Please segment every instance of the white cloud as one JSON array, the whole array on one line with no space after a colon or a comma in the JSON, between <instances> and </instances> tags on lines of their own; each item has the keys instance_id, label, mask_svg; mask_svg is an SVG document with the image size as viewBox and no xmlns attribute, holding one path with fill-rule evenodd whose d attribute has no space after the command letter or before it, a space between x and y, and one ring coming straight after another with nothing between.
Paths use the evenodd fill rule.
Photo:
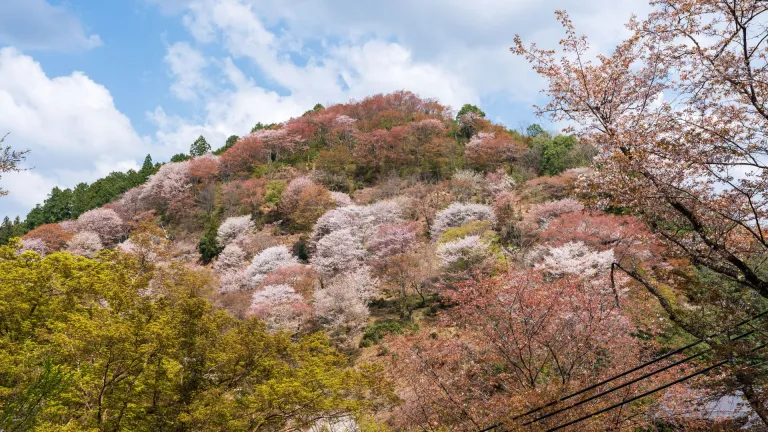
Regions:
<instances>
[{"instance_id":1,"label":"white cloud","mask_svg":"<svg viewBox=\"0 0 768 432\"><path fill-rule=\"evenodd\" d=\"M180 148L199 134L222 137L232 133L244 133L254 121L277 121L299 114L317 102L343 102L350 98L361 98L375 93L406 89L455 107L468 103L491 101L497 106L506 100L519 106L534 104L543 83L523 60L507 51L516 33L522 34L525 39L555 48L563 33L552 12L556 9L568 9L579 30L589 34L599 49L605 48L625 34L623 24L633 11L641 14L649 9L644 0L598 0L591 2L554 0L546 5L530 0L478 0L472 3L461 0L394 0L390 2L364 2L344 0L148 0L170 13L179 13L191 36L202 47L213 45L224 50L235 61L247 60L259 71L259 81L248 78L228 58L215 60L214 65L233 87L211 92L199 119L176 119L175 126L164 128L157 137ZM180 75L172 89L187 88L186 79ZM280 87L282 96L267 88ZM297 56L303 60L299 65L293 59Z\"/></svg>"},{"instance_id":2,"label":"white cloud","mask_svg":"<svg viewBox=\"0 0 768 432\"><path fill-rule=\"evenodd\" d=\"M402 44L379 37L345 38L334 43L326 43L322 53L313 53L304 47L301 40L292 37L288 31L275 30L264 16L258 14L258 8L246 0L204 0L191 2L183 19L192 36L202 45L219 42L230 57L215 60L209 66L217 69L228 84L209 92L201 118L192 119L170 118L160 107L148 116L160 126L157 140L183 152L196 136L202 134L212 143L223 142L229 134L245 134L255 122L278 122L300 114L317 103L343 102L351 98L361 98L377 93L407 89L426 97L434 97L446 104L457 106L468 102L477 103L481 99L471 84L460 75L442 66L415 58L412 51ZM188 55L191 49L187 44L179 51L177 44L170 47L167 59L185 57L187 61L171 62L171 73L177 78L171 89L177 96L188 99L204 80L198 72L205 67L196 56ZM261 75L258 81L245 75L233 60L244 61L256 67ZM302 56L306 60L301 66L292 60L291 54ZM271 85L285 90L286 96L270 90ZM210 76L206 84L215 81Z\"/></svg>"},{"instance_id":3,"label":"white cloud","mask_svg":"<svg viewBox=\"0 0 768 432\"><path fill-rule=\"evenodd\" d=\"M2 0L0 4L0 43L8 44L23 49L29 49L63 51L70 51L94 48L103 45L99 35L86 33L77 17L62 6L54 6L43 0Z\"/></svg>"},{"instance_id":4,"label":"white cloud","mask_svg":"<svg viewBox=\"0 0 768 432\"><path fill-rule=\"evenodd\" d=\"M92 181L112 171L136 166L136 162L149 152L148 140L139 136L133 128L129 119L115 108L111 93L79 71L71 75L49 78L34 59L12 48L2 48L0 55L0 131L11 132L5 142L17 149L31 149L25 164L34 170L2 176L0 184L12 194L0 199L1 213L20 214L29 210L31 204L41 202L52 186L69 187L83 181Z\"/></svg>"},{"instance_id":5,"label":"white cloud","mask_svg":"<svg viewBox=\"0 0 768 432\"><path fill-rule=\"evenodd\" d=\"M171 75L175 80L171 88L172 93L180 99L188 101L196 99L199 94L210 88L210 84L204 71L208 64L201 52L193 48L187 42L177 42L168 47L167 54L164 59L169 68Z\"/></svg>"}]
</instances>

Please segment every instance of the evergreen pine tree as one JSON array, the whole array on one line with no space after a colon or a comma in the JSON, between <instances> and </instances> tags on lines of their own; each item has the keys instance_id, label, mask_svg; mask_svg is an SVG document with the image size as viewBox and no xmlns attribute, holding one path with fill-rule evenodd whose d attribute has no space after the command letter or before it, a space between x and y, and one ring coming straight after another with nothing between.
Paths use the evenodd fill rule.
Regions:
<instances>
[{"instance_id":1,"label":"evergreen pine tree","mask_svg":"<svg viewBox=\"0 0 768 432\"><path fill-rule=\"evenodd\" d=\"M201 135L190 147L190 155L193 157L197 156L201 156L211 151L211 146L207 142L205 138Z\"/></svg>"}]
</instances>

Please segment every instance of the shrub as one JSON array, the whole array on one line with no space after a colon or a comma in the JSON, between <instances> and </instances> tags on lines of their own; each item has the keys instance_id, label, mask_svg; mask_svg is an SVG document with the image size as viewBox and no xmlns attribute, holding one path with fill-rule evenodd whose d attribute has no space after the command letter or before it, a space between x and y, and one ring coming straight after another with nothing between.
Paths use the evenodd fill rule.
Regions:
<instances>
[{"instance_id":1,"label":"shrub","mask_svg":"<svg viewBox=\"0 0 768 432\"><path fill-rule=\"evenodd\" d=\"M400 335L404 334L407 331L414 331L418 330L418 324L414 323L412 324L393 319L385 319L379 321L365 329L360 345L361 348L377 345L382 341L384 337L391 334Z\"/></svg>"}]
</instances>

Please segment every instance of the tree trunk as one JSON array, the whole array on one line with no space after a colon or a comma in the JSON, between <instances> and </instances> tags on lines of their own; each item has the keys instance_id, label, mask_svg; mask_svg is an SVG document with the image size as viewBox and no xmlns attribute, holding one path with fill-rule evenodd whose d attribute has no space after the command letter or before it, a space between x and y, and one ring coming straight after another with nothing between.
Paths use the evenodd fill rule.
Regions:
<instances>
[{"instance_id":1,"label":"tree trunk","mask_svg":"<svg viewBox=\"0 0 768 432\"><path fill-rule=\"evenodd\" d=\"M768 427L768 410L766 407L765 400L755 388L752 378L744 373L737 373L736 378L740 385L740 388L745 398L749 403L754 412L758 415L764 425Z\"/></svg>"}]
</instances>

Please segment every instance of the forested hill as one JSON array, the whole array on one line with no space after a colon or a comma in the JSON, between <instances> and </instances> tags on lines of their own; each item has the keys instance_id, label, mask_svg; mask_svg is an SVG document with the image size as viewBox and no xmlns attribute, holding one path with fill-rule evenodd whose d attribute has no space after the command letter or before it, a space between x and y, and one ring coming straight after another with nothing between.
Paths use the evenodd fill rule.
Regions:
<instances>
[{"instance_id":1,"label":"forested hill","mask_svg":"<svg viewBox=\"0 0 768 432\"><path fill-rule=\"evenodd\" d=\"M22 426L40 430L257 430L352 425L361 430L416 430L438 426L465 431L504 420L512 407L531 409L575 387L617 374L629 359L646 359L678 340L659 318L664 312L614 270L617 264L667 268L661 250L643 223L620 207L601 204L589 186L596 149L571 136L551 134L535 124L519 132L488 121L480 108L467 104L458 111L406 91L311 110L282 124L256 124L247 136L232 137L214 152L202 136L168 163L154 164L149 155L139 172L116 173L73 190L56 190L21 223L4 222L0 261L0 332L0 429ZM643 391L674 375L666 374L637 385ZM601 418L584 422L584 427L600 430ZM589 404L573 409L574 416L588 413ZM614 404L623 396L617 393L604 399ZM642 406L631 406L628 413L641 415Z\"/></svg>"},{"instance_id":2,"label":"forested hill","mask_svg":"<svg viewBox=\"0 0 768 432\"><path fill-rule=\"evenodd\" d=\"M532 125L517 131L489 121L480 107L465 104L459 111L404 90L312 110L278 124L258 124L221 144L190 136L190 151L159 165L148 156L139 172L116 173L73 190L56 190L23 221L4 219L0 235L0 431L375 431L768 431L768 164L768 3L763 1L653 0L646 18L633 16L626 28L627 39L601 55L607 39L592 47L564 11L555 12L564 33L557 50L516 37L510 51L530 64L545 86L538 114L571 126L572 136ZM25 151L0 148L0 175L22 169Z\"/></svg>"},{"instance_id":3,"label":"forested hill","mask_svg":"<svg viewBox=\"0 0 768 432\"><path fill-rule=\"evenodd\" d=\"M438 145L446 145L445 153L454 153L453 157L463 159L450 161L452 170L465 166L486 169L494 164L481 159L494 157L490 155L470 155L470 159L464 160L464 155L448 149L451 145L447 140L453 141L455 146L463 147L476 129L500 130L507 140L520 145L513 158L515 162L511 174L520 179L527 179L541 175L554 175L568 168L583 165L589 156L590 149L578 146L571 136L550 136L537 125L533 125L523 132L507 130L500 126L495 126L484 120L477 126L460 123L460 119L470 112L483 120L486 114L476 106L466 105L453 118L446 121L446 107L438 107L439 112L430 113L429 109L413 107L403 110L396 110L394 106L374 106L391 102L373 100L397 97L393 95L379 95L361 102L359 109L372 111L368 116L373 116L366 127L369 133L377 129L388 130L431 116L445 122L446 130L446 141ZM39 226L77 218L83 213L111 202L128 190L144 183L162 164L153 162L151 155L147 155L139 171L115 172L90 184L80 183L72 189L53 188L44 203L38 205L23 219L5 216L0 226L0 244L6 244L11 237L20 236ZM343 174L351 178L343 182L358 182L352 188L371 184L382 175L382 170L408 175L415 174L425 179L435 179L446 175L445 167L427 169L393 161L391 166L379 166L371 171L370 161ZM302 166L301 162L316 159L322 150L330 150L332 143L321 142L325 139L321 135L299 138L315 144L311 149L291 150L289 158L278 161L275 153L275 166ZM170 162L182 162L211 152L215 155L221 155L241 138L233 134L214 151L202 135L191 144L189 154L177 154L172 157ZM302 123L317 122L313 118L326 109L319 104L299 118L285 123L291 127L298 127ZM250 134L281 129L286 125L270 124L266 125L259 122L251 129ZM335 189L349 191L350 185L328 185ZM340 106L331 107L331 111L342 113L347 109ZM420 101L416 103L439 105L435 101ZM403 93L402 100L418 97ZM484 151L491 152L494 144L490 143ZM324 159L332 158L335 154L325 153ZM389 150L382 148L376 152L397 151L393 148ZM262 178L265 173L255 173ZM427 163L439 163L435 159Z\"/></svg>"}]
</instances>

